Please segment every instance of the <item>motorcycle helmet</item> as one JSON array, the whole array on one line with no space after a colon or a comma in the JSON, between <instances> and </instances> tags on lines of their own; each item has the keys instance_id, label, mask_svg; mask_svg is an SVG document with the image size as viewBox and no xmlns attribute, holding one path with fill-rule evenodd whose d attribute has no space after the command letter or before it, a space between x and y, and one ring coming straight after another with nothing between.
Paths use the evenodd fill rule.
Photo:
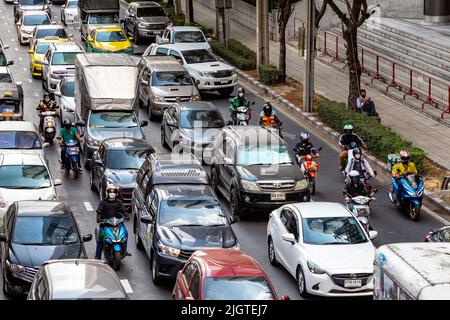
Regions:
<instances>
[{"instance_id":1,"label":"motorcycle helmet","mask_svg":"<svg viewBox=\"0 0 450 320\"><path fill-rule=\"evenodd\" d=\"M309 141L310 135L308 132L304 131L305 132L300 133L300 141L304 143L307 143Z\"/></svg>"},{"instance_id":2,"label":"motorcycle helmet","mask_svg":"<svg viewBox=\"0 0 450 320\"><path fill-rule=\"evenodd\" d=\"M69 119L65 119L63 122L63 125L66 130L70 130L70 129L72 126L72 124L70 120Z\"/></svg>"},{"instance_id":3,"label":"motorcycle helmet","mask_svg":"<svg viewBox=\"0 0 450 320\"><path fill-rule=\"evenodd\" d=\"M239 99L244 99L245 95L245 89L241 87L239 89L238 87L237 94Z\"/></svg>"},{"instance_id":4,"label":"motorcycle helmet","mask_svg":"<svg viewBox=\"0 0 450 320\"><path fill-rule=\"evenodd\" d=\"M272 107L270 103L271 102L266 102L263 107L263 111L265 115L266 116L270 116L272 113Z\"/></svg>"},{"instance_id":5,"label":"motorcycle helmet","mask_svg":"<svg viewBox=\"0 0 450 320\"><path fill-rule=\"evenodd\" d=\"M47 103L51 100L50 94L48 92L44 92L43 97L43 101Z\"/></svg>"},{"instance_id":6,"label":"motorcycle helmet","mask_svg":"<svg viewBox=\"0 0 450 320\"><path fill-rule=\"evenodd\" d=\"M118 194L118 190L119 190L118 186L111 184L109 184L106 189L106 194L108 198L108 199L112 200L116 199L116 198Z\"/></svg>"},{"instance_id":7,"label":"motorcycle helmet","mask_svg":"<svg viewBox=\"0 0 450 320\"><path fill-rule=\"evenodd\" d=\"M409 162L410 158L409 154L407 150L401 150L400 153L401 162L404 164L407 164Z\"/></svg>"},{"instance_id":8,"label":"motorcycle helmet","mask_svg":"<svg viewBox=\"0 0 450 320\"><path fill-rule=\"evenodd\" d=\"M349 175L350 179L353 184L357 184L359 181L359 177L360 175L358 171L354 170L353 170L351 171L350 171Z\"/></svg>"},{"instance_id":9,"label":"motorcycle helmet","mask_svg":"<svg viewBox=\"0 0 450 320\"><path fill-rule=\"evenodd\" d=\"M347 135L352 135L353 131L353 126L350 124L348 124L344 126L344 134Z\"/></svg>"},{"instance_id":10,"label":"motorcycle helmet","mask_svg":"<svg viewBox=\"0 0 450 320\"><path fill-rule=\"evenodd\" d=\"M353 155L356 159L360 159L362 154L361 149L359 148L354 148L353 151Z\"/></svg>"}]
</instances>

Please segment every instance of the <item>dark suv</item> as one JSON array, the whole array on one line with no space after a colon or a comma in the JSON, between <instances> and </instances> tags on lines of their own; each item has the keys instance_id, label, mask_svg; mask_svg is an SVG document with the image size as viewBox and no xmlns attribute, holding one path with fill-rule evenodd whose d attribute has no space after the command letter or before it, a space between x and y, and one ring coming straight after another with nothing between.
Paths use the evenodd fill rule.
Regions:
<instances>
[{"instance_id":1,"label":"dark suv","mask_svg":"<svg viewBox=\"0 0 450 320\"><path fill-rule=\"evenodd\" d=\"M157 285L161 279L175 279L177 274L194 251L204 248L232 248L239 249L238 241L230 225L239 220L235 218L228 220L225 212L222 208L214 191L210 186L207 173L196 158L189 154L179 159L174 159L174 154L152 154L145 161L138 173L132 200L133 231L135 236L137 247L145 250L151 261L152 280Z\"/></svg>"},{"instance_id":2,"label":"dark suv","mask_svg":"<svg viewBox=\"0 0 450 320\"><path fill-rule=\"evenodd\" d=\"M307 181L296 162L286 143L279 135L259 126L226 126L216 139L212 153L211 170L211 184L216 190L221 192L230 202L230 209L233 215L244 216L249 209L263 209L272 210L288 203L310 201L310 195Z\"/></svg>"},{"instance_id":3,"label":"dark suv","mask_svg":"<svg viewBox=\"0 0 450 320\"><path fill-rule=\"evenodd\" d=\"M161 35L167 26L171 25L171 20L159 3L153 2L142 1L140 2L134 2L130 3L128 9L126 10L124 19L122 20L124 24L124 29L127 34L132 35L136 44L140 43L141 39L144 38L156 37L157 35Z\"/></svg>"}]
</instances>

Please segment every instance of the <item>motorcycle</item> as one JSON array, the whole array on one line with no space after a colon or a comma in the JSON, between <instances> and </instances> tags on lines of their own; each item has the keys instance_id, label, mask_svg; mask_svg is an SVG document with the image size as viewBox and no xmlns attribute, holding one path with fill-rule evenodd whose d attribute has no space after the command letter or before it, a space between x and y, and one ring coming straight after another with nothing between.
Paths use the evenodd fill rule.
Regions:
<instances>
[{"instance_id":1,"label":"motorcycle","mask_svg":"<svg viewBox=\"0 0 450 320\"><path fill-rule=\"evenodd\" d=\"M124 224L124 217L119 218L113 217L108 219L103 219L101 223L104 227L104 231L102 235L103 247L103 253L105 258L107 262L112 268L116 270L120 270L121 266L121 261L126 255L126 246L128 239L128 233L126 228ZM95 231L96 240L98 241L99 234L98 233L98 228L96 228Z\"/></svg>"},{"instance_id":2,"label":"motorcycle","mask_svg":"<svg viewBox=\"0 0 450 320\"><path fill-rule=\"evenodd\" d=\"M243 107L245 106L241 106L237 108L236 107L234 119L232 117L232 119L228 121L228 125L242 125L247 126L251 117L251 108ZM254 102L253 102L249 105L253 105L256 103Z\"/></svg>"},{"instance_id":3,"label":"motorcycle","mask_svg":"<svg viewBox=\"0 0 450 320\"><path fill-rule=\"evenodd\" d=\"M264 127L268 130L276 134L277 134L282 138L283 138L282 131L282 124L283 124L281 121L279 125L270 126L266 126L268 127L262 126Z\"/></svg>"},{"instance_id":4,"label":"motorcycle","mask_svg":"<svg viewBox=\"0 0 450 320\"><path fill-rule=\"evenodd\" d=\"M377 199L373 195L378 191L375 189L369 196L361 196L351 197L349 194L345 196L349 198L349 202L347 203L347 207L354 215L360 222L368 234L372 229L370 225L369 220L371 212L369 204L372 201ZM352 206L349 205L352 204Z\"/></svg>"},{"instance_id":5,"label":"motorcycle","mask_svg":"<svg viewBox=\"0 0 450 320\"><path fill-rule=\"evenodd\" d=\"M68 175L70 175L70 171L71 169L74 173L74 178L77 179L79 175L81 169L79 165L80 151L80 147L78 142L74 140L68 140L70 141L66 142L64 146L65 150L65 164L64 164L67 176ZM62 138L58 137L58 141Z\"/></svg>"},{"instance_id":6,"label":"motorcycle","mask_svg":"<svg viewBox=\"0 0 450 320\"><path fill-rule=\"evenodd\" d=\"M401 211L408 214L409 217L414 221L418 221L420 216L422 203L424 196L424 185L422 177L417 175L412 174L401 177L398 182L401 186L402 191L400 196L400 200L398 204L397 195L398 187L397 182L395 177L392 177L392 188L388 192L389 197L392 203Z\"/></svg>"},{"instance_id":7,"label":"motorcycle","mask_svg":"<svg viewBox=\"0 0 450 320\"><path fill-rule=\"evenodd\" d=\"M317 153L323 149L320 146L317 150L317 151L313 148L312 150L312 154L303 156L297 154L296 156L299 164L304 175L308 178L310 191L310 194L313 195L315 194L316 184L316 175L319 168L319 164L316 161L312 160L320 157L321 156Z\"/></svg>"},{"instance_id":8,"label":"motorcycle","mask_svg":"<svg viewBox=\"0 0 450 320\"><path fill-rule=\"evenodd\" d=\"M44 116L43 127L43 135L45 139L45 141L50 143L50 145L53 145L53 140L56 134L56 127L55 118L57 114L58 113L54 110L48 110L50 111L46 111L40 112L40 116Z\"/></svg>"}]
</instances>

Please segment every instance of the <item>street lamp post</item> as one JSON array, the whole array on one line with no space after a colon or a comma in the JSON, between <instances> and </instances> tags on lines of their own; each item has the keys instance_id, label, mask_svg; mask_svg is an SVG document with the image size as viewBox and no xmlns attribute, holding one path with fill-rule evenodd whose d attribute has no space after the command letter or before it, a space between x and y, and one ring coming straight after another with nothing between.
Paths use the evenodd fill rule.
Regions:
<instances>
[{"instance_id":1,"label":"street lamp post","mask_svg":"<svg viewBox=\"0 0 450 320\"><path fill-rule=\"evenodd\" d=\"M308 0L307 7L307 13L306 36L306 52L304 82L303 105L306 112L313 112L314 92L314 61L316 53L315 50L315 0Z\"/></svg>"}]
</instances>

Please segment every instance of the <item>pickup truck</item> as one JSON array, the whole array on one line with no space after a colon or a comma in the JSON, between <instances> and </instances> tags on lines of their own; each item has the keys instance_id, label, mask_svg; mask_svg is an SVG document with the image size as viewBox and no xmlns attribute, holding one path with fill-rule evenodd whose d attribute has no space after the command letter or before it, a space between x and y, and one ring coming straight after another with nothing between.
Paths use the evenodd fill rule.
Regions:
<instances>
[{"instance_id":1,"label":"pickup truck","mask_svg":"<svg viewBox=\"0 0 450 320\"><path fill-rule=\"evenodd\" d=\"M182 44L185 46L192 46L192 49L205 49L211 52L211 48L209 42L212 39L208 38L208 40L200 29L196 27L184 26L169 26L163 32L162 36L156 36L156 44Z\"/></svg>"}]
</instances>

